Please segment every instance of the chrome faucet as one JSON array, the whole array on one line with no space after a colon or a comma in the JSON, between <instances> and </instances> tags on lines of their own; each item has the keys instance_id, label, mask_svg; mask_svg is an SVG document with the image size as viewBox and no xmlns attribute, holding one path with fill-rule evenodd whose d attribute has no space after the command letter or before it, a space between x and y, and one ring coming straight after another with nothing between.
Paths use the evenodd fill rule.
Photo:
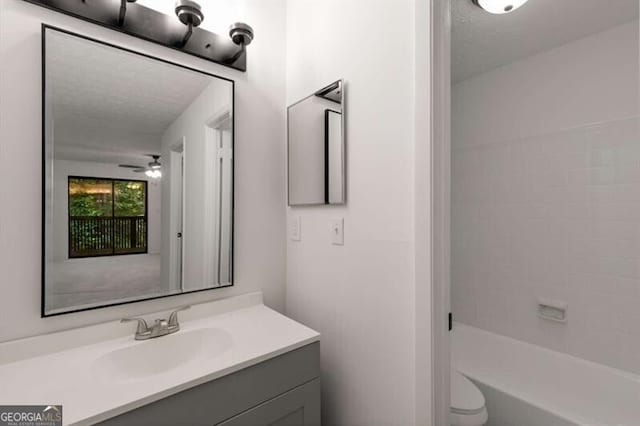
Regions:
<instances>
[{"instance_id":1,"label":"chrome faucet","mask_svg":"<svg viewBox=\"0 0 640 426\"><path fill-rule=\"evenodd\" d=\"M179 331L180 327L178 319L178 312L189 309L190 305L186 305L177 309L171 313L168 320L164 319L156 319L151 327L148 326L146 321L142 318L122 318L121 323L136 321L138 323L135 335L135 340L145 340L171 334Z\"/></svg>"}]
</instances>

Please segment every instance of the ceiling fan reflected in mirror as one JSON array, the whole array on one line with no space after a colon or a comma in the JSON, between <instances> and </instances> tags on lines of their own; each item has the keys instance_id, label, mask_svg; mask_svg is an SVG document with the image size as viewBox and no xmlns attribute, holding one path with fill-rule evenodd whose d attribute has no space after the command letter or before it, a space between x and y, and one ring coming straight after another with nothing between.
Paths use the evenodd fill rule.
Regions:
<instances>
[{"instance_id":1,"label":"ceiling fan reflected in mirror","mask_svg":"<svg viewBox=\"0 0 640 426\"><path fill-rule=\"evenodd\" d=\"M160 178L162 175L161 170L160 155L149 154L148 156L153 158L153 161L149 162L147 166L138 166L134 165L120 164L118 167L134 169L131 171L138 173L142 173L144 172L147 177L154 178Z\"/></svg>"}]
</instances>

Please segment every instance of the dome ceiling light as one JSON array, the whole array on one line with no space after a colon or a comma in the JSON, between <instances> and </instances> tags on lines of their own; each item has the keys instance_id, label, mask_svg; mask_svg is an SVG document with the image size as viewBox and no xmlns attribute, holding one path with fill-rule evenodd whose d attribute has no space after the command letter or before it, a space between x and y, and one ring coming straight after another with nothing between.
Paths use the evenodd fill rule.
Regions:
<instances>
[{"instance_id":1,"label":"dome ceiling light","mask_svg":"<svg viewBox=\"0 0 640 426\"><path fill-rule=\"evenodd\" d=\"M474 4L486 11L493 14L504 14L512 12L519 8L529 0L471 0Z\"/></svg>"}]
</instances>

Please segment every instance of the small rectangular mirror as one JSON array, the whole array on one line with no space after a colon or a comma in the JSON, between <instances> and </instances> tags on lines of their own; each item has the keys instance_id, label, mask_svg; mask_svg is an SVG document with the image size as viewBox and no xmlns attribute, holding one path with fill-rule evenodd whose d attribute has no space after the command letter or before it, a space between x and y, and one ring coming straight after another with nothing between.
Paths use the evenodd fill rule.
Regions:
<instances>
[{"instance_id":1,"label":"small rectangular mirror","mask_svg":"<svg viewBox=\"0 0 640 426\"><path fill-rule=\"evenodd\" d=\"M344 82L339 80L288 107L288 202L289 206L310 205L344 204L346 200L345 157L345 145Z\"/></svg>"},{"instance_id":2,"label":"small rectangular mirror","mask_svg":"<svg viewBox=\"0 0 640 426\"><path fill-rule=\"evenodd\" d=\"M47 316L233 285L233 81L50 27L43 26L44 89L43 94L43 204L44 226L42 315Z\"/></svg>"}]
</instances>

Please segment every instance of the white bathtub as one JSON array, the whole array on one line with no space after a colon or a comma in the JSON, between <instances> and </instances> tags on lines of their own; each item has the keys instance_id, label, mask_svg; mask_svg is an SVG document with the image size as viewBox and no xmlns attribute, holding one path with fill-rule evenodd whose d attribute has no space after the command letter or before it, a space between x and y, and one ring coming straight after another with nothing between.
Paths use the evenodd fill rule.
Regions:
<instances>
[{"instance_id":1,"label":"white bathtub","mask_svg":"<svg viewBox=\"0 0 640 426\"><path fill-rule=\"evenodd\" d=\"M580 425L585 426L640 426L640 376L628 373L578 358L460 324L455 324L452 339L452 365L479 385L486 396L491 426L515 425L522 426Z\"/></svg>"}]
</instances>

